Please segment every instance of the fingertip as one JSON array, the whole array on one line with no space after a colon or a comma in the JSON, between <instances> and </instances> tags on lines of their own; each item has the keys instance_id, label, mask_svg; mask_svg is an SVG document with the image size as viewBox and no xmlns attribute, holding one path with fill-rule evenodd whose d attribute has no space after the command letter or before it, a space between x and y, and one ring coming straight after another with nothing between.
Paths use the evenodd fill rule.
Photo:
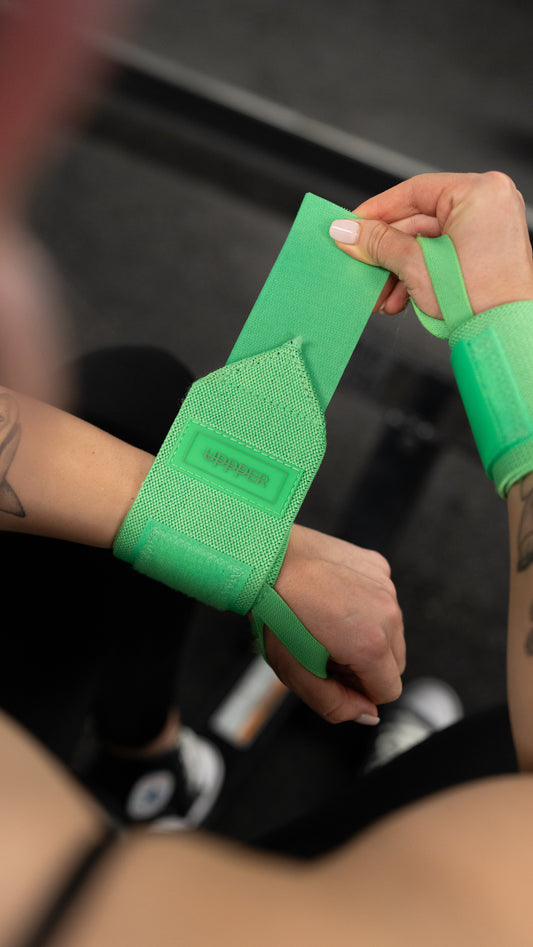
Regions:
<instances>
[{"instance_id":1,"label":"fingertip","mask_svg":"<svg viewBox=\"0 0 533 947\"><path fill-rule=\"evenodd\" d=\"M367 713L363 713L356 717L354 722L361 725L366 726L377 726L380 722L380 718L379 716Z\"/></svg>"},{"instance_id":2,"label":"fingertip","mask_svg":"<svg viewBox=\"0 0 533 947\"><path fill-rule=\"evenodd\" d=\"M351 245L357 244L360 234L360 224L354 219L348 219L346 220L335 220L331 225L329 231L330 237L337 243Z\"/></svg>"}]
</instances>

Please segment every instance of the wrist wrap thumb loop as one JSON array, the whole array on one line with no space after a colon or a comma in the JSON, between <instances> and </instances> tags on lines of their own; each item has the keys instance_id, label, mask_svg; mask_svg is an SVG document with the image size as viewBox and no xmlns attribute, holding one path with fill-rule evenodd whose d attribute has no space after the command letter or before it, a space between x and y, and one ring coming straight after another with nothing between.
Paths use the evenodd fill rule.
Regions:
<instances>
[{"instance_id":1,"label":"wrist wrap thumb loop","mask_svg":"<svg viewBox=\"0 0 533 947\"><path fill-rule=\"evenodd\" d=\"M307 194L280 254L242 330L226 365L193 384L115 541L114 553L132 564L134 568L216 608L244 613L252 611L258 645L264 654L263 629L265 622L306 668L320 677L327 677L328 651L311 635L273 588L286 551L292 524L322 460L326 445L324 412L386 282L388 272L352 260L338 250L328 233L332 222L347 211L312 195Z\"/></svg>"},{"instance_id":2,"label":"wrist wrap thumb loop","mask_svg":"<svg viewBox=\"0 0 533 947\"><path fill-rule=\"evenodd\" d=\"M494 482L500 496L505 496L513 484L533 469L533 301L528 300L506 304L476 315L472 311L454 245L448 234L437 238L418 238L443 317L442 321L426 316L413 301L413 306L424 327L433 334L450 342L452 367L485 471Z\"/></svg>"},{"instance_id":3,"label":"wrist wrap thumb loop","mask_svg":"<svg viewBox=\"0 0 533 947\"><path fill-rule=\"evenodd\" d=\"M253 623L253 632L261 652L266 659L263 638L264 626L270 627L291 653L301 664L318 677L327 678L327 665L329 654L326 648L312 636L289 607L273 588L265 583L252 609Z\"/></svg>"}]
</instances>

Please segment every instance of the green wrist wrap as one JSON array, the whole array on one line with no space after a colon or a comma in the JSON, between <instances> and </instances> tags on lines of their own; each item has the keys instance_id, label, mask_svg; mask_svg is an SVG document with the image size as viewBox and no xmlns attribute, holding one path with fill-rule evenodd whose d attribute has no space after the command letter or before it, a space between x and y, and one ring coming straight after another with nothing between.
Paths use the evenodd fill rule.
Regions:
<instances>
[{"instance_id":1,"label":"green wrist wrap","mask_svg":"<svg viewBox=\"0 0 533 947\"><path fill-rule=\"evenodd\" d=\"M292 524L322 460L326 445L324 412L389 275L386 271L355 262L340 252L329 236L330 223L347 211L310 194L306 196L280 254L225 365L193 384L116 539L113 552L139 571L216 608L253 613L256 638L264 654L262 629L265 622L305 667L318 676L327 677L328 651L313 637L273 589L286 549Z\"/></svg>"},{"instance_id":2,"label":"green wrist wrap","mask_svg":"<svg viewBox=\"0 0 533 947\"><path fill-rule=\"evenodd\" d=\"M533 469L533 301L512 302L474 316L469 302L456 252L451 240L447 235L437 238L418 238L443 317L442 323L427 316L414 306L424 326L433 334L450 341L452 366L484 468L501 496L506 496L511 486Z\"/></svg>"}]
</instances>

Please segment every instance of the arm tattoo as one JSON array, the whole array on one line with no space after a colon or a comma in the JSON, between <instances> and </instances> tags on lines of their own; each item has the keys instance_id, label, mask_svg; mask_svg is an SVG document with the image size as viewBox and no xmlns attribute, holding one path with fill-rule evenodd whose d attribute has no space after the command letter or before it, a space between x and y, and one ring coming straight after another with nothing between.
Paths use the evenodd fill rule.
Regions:
<instances>
[{"instance_id":1,"label":"arm tattoo","mask_svg":"<svg viewBox=\"0 0 533 947\"><path fill-rule=\"evenodd\" d=\"M5 394L0 394L0 512L12 514L21 517L25 517L25 512L16 494L6 479L7 473L15 455L20 441L21 431L18 419L18 405L11 395Z\"/></svg>"},{"instance_id":2,"label":"arm tattoo","mask_svg":"<svg viewBox=\"0 0 533 947\"><path fill-rule=\"evenodd\" d=\"M518 571L525 571L533 561L533 474L529 474L520 482L520 494L523 502L523 506L518 535Z\"/></svg>"}]
</instances>

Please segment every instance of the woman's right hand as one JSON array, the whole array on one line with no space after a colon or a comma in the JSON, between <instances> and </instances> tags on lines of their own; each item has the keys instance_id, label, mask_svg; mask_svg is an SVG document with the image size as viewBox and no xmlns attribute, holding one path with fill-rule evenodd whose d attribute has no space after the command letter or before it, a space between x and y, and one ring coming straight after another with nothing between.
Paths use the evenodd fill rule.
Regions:
<instances>
[{"instance_id":1,"label":"woman's right hand","mask_svg":"<svg viewBox=\"0 0 533 947\"><path fill-rule=\"evenodd\" d=\"M391 314L401 312L410 296L424 312L436 318L442 318L416 236L436 237L447 233L452 240L459 258L471 306L475 314L496 306L525 299L533 299L533 261L523 198L510 178L498 171L482 174L433 173L416 176L364 202L354 212L361 220L336 221L330 232L340 249L357 260L384 267L397 276L398 282L388 284L388 295L380 299L379 307Z\"/></svg>"}]
</instances>

